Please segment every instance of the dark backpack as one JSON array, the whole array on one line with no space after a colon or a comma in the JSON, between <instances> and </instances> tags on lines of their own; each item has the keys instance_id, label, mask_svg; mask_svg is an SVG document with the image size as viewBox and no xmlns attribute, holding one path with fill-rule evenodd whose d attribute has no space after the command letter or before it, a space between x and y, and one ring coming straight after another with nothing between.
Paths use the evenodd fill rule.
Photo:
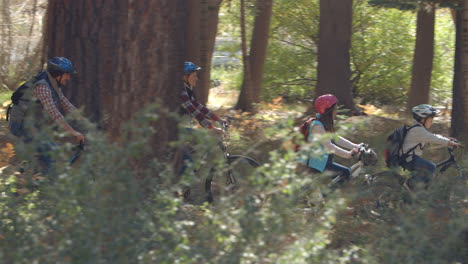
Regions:
<instances>
[{"instance_id":1,"label":"dark backpack","mask_svg":"<svg viewBox=\"0 0 468 264\"><path fill-rule=\"evenodd\" d=\"M307 119L299 128L300 133L303 135L303 139L306 143L308 138L310 127L313 121L317 119L314 117L310 117L312 118ZM300 149L300 144L295 144L294 149L297 153Z\"/></svg>"},{"instance_id":2,"label":"dark backpack","mask_svg":"<svg viewBox=\"0 0 468 264\"><path fill-rule=\"evenodd\" d=\"M43 71L41 71L35 75L28 80L22 83L13 93L11 97L12 102L9 106L7 110L6 117L6 121L9 121L10 113L11 109L13 105L17 105L22 101L30 101L26 99L21 98L26 91L28 89L33 86L37 82L43 79L47 79L47 72Z\"/></svg>"},{"instance_id":3,"label":"dark backpack","mask_svg":"<svg viewBox=\"0 0 468 264\"><path fill-rule=\"evenodd\" d=\"M385 151L385 158L387 167L391 168L392 167L404 166L404 162L405 164L407 159L417 147L422 144L419 144L409 150L405 153L402 153L402 149L404 142L409 130L420 125L418 124L411 126L404 125L396 129L388 136L387 141L387 147Z\"/></svg>"}]
</instances>

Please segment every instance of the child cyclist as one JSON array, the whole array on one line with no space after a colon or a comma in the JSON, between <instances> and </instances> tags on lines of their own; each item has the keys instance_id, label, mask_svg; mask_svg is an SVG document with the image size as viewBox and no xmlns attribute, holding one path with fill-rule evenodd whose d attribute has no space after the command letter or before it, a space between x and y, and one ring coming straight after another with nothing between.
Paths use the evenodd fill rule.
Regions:
<instances>
[{"instance_id":1,"label":"child cyclist","mask_svg":"<svg viewBox=\"0 0 468 264\"><path fill-rule=\"evenodd\" d=\"M423 183L426 187L436 168L435 164L421 157L425 145L430 143L447 146L458 147L462 145L453 138L449 138L429 132L428 129L432 126L434 117L440 112L432 106L427 104L422 104L412 108L412 112L415 123L407 133L402 148L402 152L408 154L408 158L400 164L405 169L412 171L412 176L408 181L408 185L412 190L417 183Z\"/></svg>"},{"instance_id":2,"label":"child cyclist","mask_svg":"<svg viewBox=\"0 0 468 264\"><path fill-rule=\"evenodd\" d=\"M349 168L333 161L334 155L349 159L356 155L359 151L360 145L351 142L343 137L339 136L337 142L335 142L326 137L322 137L326 133L335 133L334 120L336 119L337 111L337 106L338 100L334 95L330 94L319 96L315 101L315 107L317 112L315 120L310 124L309 131L307 138L307 142L316 142L318 141L323 148L324 152L318 155L311 153L307 154L307 159L300 158L300 161L308 167L315 171L321 172L331 172L333 175L333 183L337 183L341 184L349 180L351 173Z\"/></svg>"}]
</instances>

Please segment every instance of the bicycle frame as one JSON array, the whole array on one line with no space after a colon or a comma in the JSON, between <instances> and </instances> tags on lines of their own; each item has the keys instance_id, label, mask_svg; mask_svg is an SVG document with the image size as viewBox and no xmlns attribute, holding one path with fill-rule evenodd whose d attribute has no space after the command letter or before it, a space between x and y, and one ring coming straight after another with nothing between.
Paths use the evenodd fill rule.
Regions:
<instances>
[{"instance_id":1,"label":"bicycle frame","mask_svg":"<svg viewBox=\"0 0 468 264\"><path fill-rule=\"evenodd\" d=\"M434 180L441 174L443 174L450 166L455 165L457 170L459 174L459 177L463 178L463 170L461 166L458 163L455 158L454 152L454 148L452 147L448 147L449 158L436 164L436 168L439 169L438 173L434 175Z\"/></svg>"}]
</instances>

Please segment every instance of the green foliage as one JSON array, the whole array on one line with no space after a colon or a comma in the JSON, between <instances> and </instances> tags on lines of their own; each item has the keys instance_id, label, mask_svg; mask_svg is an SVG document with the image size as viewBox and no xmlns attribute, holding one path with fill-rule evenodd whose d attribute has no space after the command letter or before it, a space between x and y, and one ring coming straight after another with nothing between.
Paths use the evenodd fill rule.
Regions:
<instances>
[{"instance_id":1,"label":"green foliage","mask_svg":"<svg viewBox=\"0 0 468 264\"><path fill-rule=\"evenodd\" d=\"M411 83L411 69L413 57L416 29L416 14L412 11L404 11L393 8L378 8L370 5L364 0L359 0L354 2L353 15L353 27L351 59L353 91L357 100L363 103L403 106L406 102L406 95ZM266 100L280 96L287 96L292 99L299 98L311 98L317 78L317 47L319 15L319 0L301 0L295 1L279 0L274 3L270 37L265 67L263 91L262 97ZM432 83L433 91L432 95L434 102L441 102L450 97L451 92L453 73L454 29L452 18L449 11L442 9L438 9L436 23L436 36ZM225 12L220 26L222 34L236 32L233 13L229 13L230 20ZM229 52L235 52L231 47L236 47L240 50L239 46L231 46Z\"/></svg>"},{"instance_id":2,"label":"green foliage","mask_svg":"<svg viewBox=\"0 0 468 264\"><path fill-rule=\"evenodd\" d=\"M208 174L195 175L190 173L180 179L174 176L170 162L154 158L149 141L155 130L150 125L158 118L157 107L150 107L128 126L125 138L131 139L123 146L110 141L91 127L87 137L88 146L77 164L70 166L65 163L71 152L69 145L62 145L58 166L59 176L53 184L42 182L36 191L20 192L20 176L30 180L33 172L29 170L21 175L11 169L4 169L0 174L0 259L5 263L272 263L453 263L463 260L460 232L466 228L463 218L463 184L457 184L451 202L452 211L446 222L432 221L428 213L437 200L427 198L440 189L424 192L414 199L415 203L401 209L391 209L392 221L371 218L360 214L355 198L359 192L366 190L365 186L350 187L330 193L325 200L320 193L329 192L327 186L330 176L307 173L296 169L296 152L277 150L270 153L268 160L257 172L243 176L244 188L242 195L222 197L213 204L184 203L179 194L187 185L195 185ZM292 119L286 119L264 133L264 137L271 139L291 139ZM202 131L194 148L199 152L216 148ZM301 149L311 151L317 149L316 143ZM340 133L351 132L351 126L344 126ZM448 176L446 181L436 184L455 183ZM182 138L177 144L183 144L187 138ZM195 159L197 166L203 162Z\"/></svg>"},{"instance_id":3,"label":"green foliage","mask_svg":"<svg viewBox=\"0 0 468 264\"><path fill-rule=\"evenodd\" d=\"M417 10L422 2L432 3L437 5L440 7L455 8L459 8L460 6L460 1L456 0L370 0L367 2L371 5L390 8L396 8L402 10Z\"/></svg>"},{"instance_id":4,"label":"green foliage","mask_svg":"<svg viewBox=\"0 0 468 264\"><path fill-rule=\"evenodd\" d=\"M405 103L406 97L405 95L411 81L411 68L415 37L415 17L413 13L409 12L404 12L393 9L385 9L371 8L361 1L355 4L354 19L352 42L353 42L351 55L353 74L353 85L355 90L355 94L363 99L363 103L384 104L394 104L401 105Z\"/></svg>"}]
</instances>

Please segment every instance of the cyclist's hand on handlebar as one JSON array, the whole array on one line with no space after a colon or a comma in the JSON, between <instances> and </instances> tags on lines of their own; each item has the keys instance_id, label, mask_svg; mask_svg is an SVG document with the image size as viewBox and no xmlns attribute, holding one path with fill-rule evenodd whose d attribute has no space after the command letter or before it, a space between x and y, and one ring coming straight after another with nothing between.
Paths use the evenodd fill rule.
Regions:
<instances>
[{"instance_id":1,"label":"cyclist's hand on handlebar","mask_svg":"<svg viewBox=\"0 0 468 264\"><path fill-rule=\"evenodd\" d=\"M219 122L223 128L228 128L229 126L229 122L227 120L223 119L222 118Z\"/></svg>"},{"instance_id":2,"label":"cyclist's hand on handlebar","mask_svg":"<svg viewBox=\"0 0 468 264\"><path fill-rule=\"evenodd\" d=\"M218 136L224 136L225 133L223 129L215 127L213 127L210 131L214 134Z\"/></svg>"},{"instance_id":3,"label":"cyclist's hand on handlebar","mask_svg":"<svg viewBox=\"0 0 468 264\"><path fill-rule=\"evenodd\" d=\"M360 148L353 148L351 151L351 156L354 157L358 157L358 155L360 152Z\"/></svg>"},{"instance_id":4,"label":"cyclist's hand on handlebar","mask_svg":"<svg viewBox=\"0 0 468 264\"><path fill-rule=\"evenodd\" d=\"M367 149L369 145L365 143L359 143L357 147L359 149L363 148L366 149Z\"/></svg>"},{"instance_id":5,"label":"cyclist's hand on handlebar","mask_svg":"<svg viewBox=\"0 0 468 264\"><path fill-rule=\"evenodd\" d=\"M455 148L462 147L463 147L459 142L455 140L451 140L450 142L449 140L448 146L453 147L457 147Z\"/></svg>"},{"instance_id":6,"label":"cyclist's hand on handlebar","mask_svg":"<svg viewBox=\"0 0 468 264\"><path fill-rule=\"evenodd\" d=\"M73 134L73 136L75 136L77 140L77 143L82 144L86 143L85 142L85 138L84 135L79 132L75 131L71 134Z\"/></svg>"}]
</instances>

